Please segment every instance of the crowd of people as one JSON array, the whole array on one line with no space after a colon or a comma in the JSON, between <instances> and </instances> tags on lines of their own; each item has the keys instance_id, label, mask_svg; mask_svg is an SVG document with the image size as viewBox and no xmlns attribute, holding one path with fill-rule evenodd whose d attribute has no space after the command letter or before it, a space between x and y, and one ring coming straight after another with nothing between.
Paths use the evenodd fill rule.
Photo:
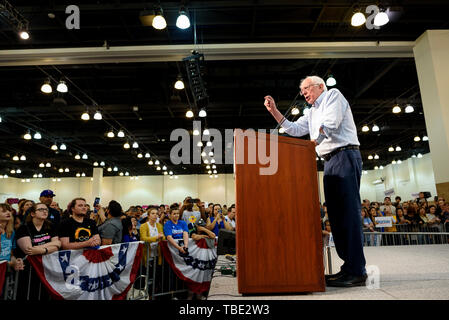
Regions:
<instances>
[{"instance_id":1,"label":"crowd of people","mask_svg":"<svg viewBox=\"0 0 449 320\"><path fill-rule=\"evenodd\" d=\"M429 202L422 191L417 199L406 201L402 201L401 196L396 196L393 203L390 197L386 196L383 202L372 202L367 199L363 200L361 214L361 223L365 237L365 245L372 246L400 244L410 243L409 238L397 235L385 234L376 234L370 235L367 233L374 232L390 233L393 232L423 232L427 233L436 232L449 232L449 203L443 198L438 196ZM321 213L323 234L327 236L331 234L331 227L327 218L326 206L324 202L321 208ZM432 238L431 235L417 235L417 243L426 243L440 241L438 238ZM392 227L381 227L376 220L377 217L387 217L391 215Z\"/></svg>"},{"instance_id":2,"label":"crowd of people","mask_svg":"<svg viewBox=\"0 0 449 320\"><path fill-rule=\"evenodd\" d=\"M189 237L197 241L202 238L214 239L218 237L220 229L235 230L236 209L234 204L228 207L217 203L206 203L198 199L187 197L180 203L143 206L139 205L133 206L124 211L120 203L114 200L110 201L106 207L96 202L92 208L83 197L74 198L63 211L54 200L55 194L52 190L43 190L37 202L27 199L19 199L17 211L8 203L0 203L0 260L7 260L9 267L19 272L19 283L28 283L29 265L23 259L29 255L45 255L60 250L67 250L89 248L96 248L100 246L135 241L143 241L149 244L151 249L151 256L161 256L158 244L161 240L166 240L179 250L180 254L185 254L187 250ZM24 298L25 291L19 288L17 299ZM145 251L143 261L147 260Z\"/></svg>"}]
</instances>

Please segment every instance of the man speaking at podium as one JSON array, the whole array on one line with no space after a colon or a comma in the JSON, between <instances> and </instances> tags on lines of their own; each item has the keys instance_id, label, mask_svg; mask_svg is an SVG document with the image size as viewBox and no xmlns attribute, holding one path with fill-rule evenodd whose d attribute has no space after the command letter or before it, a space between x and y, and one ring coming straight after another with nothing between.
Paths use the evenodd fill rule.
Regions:
<instances>
[{"instance_id":1,"label":"man speaking at podium","mask_svg":"<svg viewBox=\"0 0 449 320\"><path fill-rule=\"evenodd\" d=\"M361 203L359 191L362 168L362 162L356 128L348 102L339 90L335 88L328 90L323 79L316 76L309 76L300 83L300 93L311 107L309 113L304 115L294 122L288 121L279 111L274 100L271 96L266 96L264 104L268 110L290 136L302 136L309 134L316 147L316 151L319 156L325 159L324 168L324 190L329 219L337 253L344 262L339 273L332 275L326 275L326 285L337 287L365 286L366 278L365 259L363 251L363 236L361 220Z\"/></svg>"}]
</instances>

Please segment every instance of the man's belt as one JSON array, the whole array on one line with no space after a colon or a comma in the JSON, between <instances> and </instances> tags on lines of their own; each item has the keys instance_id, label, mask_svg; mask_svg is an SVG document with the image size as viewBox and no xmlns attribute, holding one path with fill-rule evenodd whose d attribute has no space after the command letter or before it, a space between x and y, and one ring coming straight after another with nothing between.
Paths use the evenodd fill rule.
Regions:
<instances>
[{"instance_id":1,"label":"man's belt","mask_svg":"<svg viewBox=\"0 0 449 320\"><path fill-rule=\"evenodd\" d=\"M322 159L323 157L325 161L328 161L335 155L339 152L345 150L358 150L359 148L359 146L355 145L349 145L341 147L340 147L329 153L328 154L322 155Z\"/></svg>"}]
</instances>

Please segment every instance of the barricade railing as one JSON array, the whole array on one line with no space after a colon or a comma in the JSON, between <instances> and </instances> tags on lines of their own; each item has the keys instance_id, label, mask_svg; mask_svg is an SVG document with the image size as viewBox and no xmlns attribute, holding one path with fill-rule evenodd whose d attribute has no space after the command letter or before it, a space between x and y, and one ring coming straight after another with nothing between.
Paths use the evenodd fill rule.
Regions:
<instances>
[{"instance_id":1,"label":"barricade railing","mask_svg":"<svg viewBox=\"0 0 449 320\"><path fill-rule=\"evenodd\" d=\"M449 223L446 223L446 225L440 224L441 228L436 228L436 226L422 225L404 225L396 224L391 227L396 227L396 231L378 231L382 228L374 228L374 231L363 232L364 242L364 247L375 246L399 246L422 245L440 244L445 245L449 244L449 232L443 232L439 230L447 230ZM330 237L326 235L322 238L324 243L323 250L323 255L325 274L332 274L332 254L331 249L335 245L329 242Z\"/></svg>"},{"instance_id":2,"label":"barricade railing","mask_svg":"<svg viewBox=\"0 0 449 320\"><path fill-rule=\"evenodd\" d=\"M158 262L159 261L158 250L155 250L153 257L151 254L152 251L149 243L145 243L144 248L146 252L146 261L142 260L139 270L139 273L134 283L133 287L128 294L127 300L153 300L165 297L173 299L177 298L175 295L184 293L188 291L185 285L184 281L180 280L173 271L168 263L167 264L163 255L162 257L160 266Z\"/></svg>"},{"instance_id":3,"label":"barricade railing","mask_svg":"<svg viewBox=\"0 0 449 320\"><path fill-rule=\"evenodd\" d=\"M188 291L183 280L178 278L164 258L161 259L161 265L158 264L159 256L156 254L152 257L150 244L145 243L143 249L146 254L142 258L137 276L132 286L127 295L127 300L139 300L170 299L177 299L176 295L185 293ZM1 300L16 300L21 298L17 296L18 290L26 290L26 292L21 292L21 297L26 300L41 300L45 288L25 258L24 263L29 265L24 271L16 271L8 267L5 277L5 281L2 292ZM21 278L19 273L27 273L29 277L23 277L27 286L19 289ZM37 296L29 297L32 287L35 294L37 291ZM49 298L48 293L44 297Z\"/></svg>"}]
</instances>

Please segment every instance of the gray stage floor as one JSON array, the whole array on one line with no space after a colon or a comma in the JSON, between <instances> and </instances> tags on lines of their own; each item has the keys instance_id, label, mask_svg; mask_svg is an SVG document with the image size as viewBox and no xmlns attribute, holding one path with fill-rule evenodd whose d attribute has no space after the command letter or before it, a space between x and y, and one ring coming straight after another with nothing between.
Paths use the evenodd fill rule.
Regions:
<instances>
[{"instance_id":1,"label":"gray stage floor","mask_svg":"<svg viewBox=\"0 0 449 320\"><path fill-rule=\"evenodd\" d=\"M286 295L241 296L237 289L237 278L229 276L220 276L219 272L215 273L212 280L208 300L265 300L269 299L280 300L410 300L449 300L449 244L441 245L366 247L365 252L367 267L376 266L380 272L380 280L377 285L372 283L372 288L365 287L345 288L337 288L327 287L325 292ZM342 262L332 247L332 273L338 272ZM218 264L230 262L220 255Z\"/></svg>"}]
</instances>

